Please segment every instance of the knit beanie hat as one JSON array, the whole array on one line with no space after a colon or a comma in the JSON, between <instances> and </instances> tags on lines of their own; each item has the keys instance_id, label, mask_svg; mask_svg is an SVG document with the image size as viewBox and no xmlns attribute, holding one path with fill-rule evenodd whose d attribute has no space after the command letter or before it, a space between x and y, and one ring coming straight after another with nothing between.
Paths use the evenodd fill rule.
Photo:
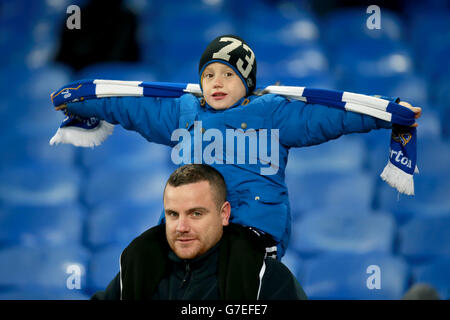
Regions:
<instances>
[{"instance_id":1,"label":"knit beanie hat","mask_svg":"<svg viewBox=\"0 0 450 320\"><path fill-rule=\"evenodd\" d=\"M225 64L232 68L241 79L245 86L247 95L251 94L255 89L256 85L256 71L257 67L254 53L245 41L239 37L232 35L224 35L216 38L207 46L201 57L199 65L200 85L201 85L202 74L206 66L214 62L220 62Z\"/></svg>"}]
</instances>

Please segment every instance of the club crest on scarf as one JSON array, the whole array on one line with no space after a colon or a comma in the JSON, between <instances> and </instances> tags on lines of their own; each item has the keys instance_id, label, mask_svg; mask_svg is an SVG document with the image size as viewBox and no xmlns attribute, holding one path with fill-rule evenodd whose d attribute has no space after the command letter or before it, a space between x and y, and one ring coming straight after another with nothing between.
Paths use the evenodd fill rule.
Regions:
<instances>
[{"instance_id":1,"label":"club crest on scarf","mask_svg":"<svg viewBox=\"0 0 450 320\"><path fill-rule=\"evenodd\" d=\"M413 136L409 133L408 132L404 133L397 133L393 131L392 134L392 139L400 143L404 146L405 146L411 141L412 137Z\"/></svg>"}]
</instances>

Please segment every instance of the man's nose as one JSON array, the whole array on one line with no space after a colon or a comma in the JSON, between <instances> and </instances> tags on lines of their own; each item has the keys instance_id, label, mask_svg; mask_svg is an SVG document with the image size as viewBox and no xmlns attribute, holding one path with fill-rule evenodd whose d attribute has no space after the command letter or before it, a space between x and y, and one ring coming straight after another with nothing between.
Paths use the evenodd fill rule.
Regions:
<instances>
[{"instance_id":1,"label":"man's nose","mask_svg":"<svg viewBox=\"0 0 450 320\"><path fill-rule=\"evenodd\" d=\"M177 223L176 231L179 233L184 233L189 232L190 229L189 224L187 217L180 216Z\"/></svg>"}]
</instances>

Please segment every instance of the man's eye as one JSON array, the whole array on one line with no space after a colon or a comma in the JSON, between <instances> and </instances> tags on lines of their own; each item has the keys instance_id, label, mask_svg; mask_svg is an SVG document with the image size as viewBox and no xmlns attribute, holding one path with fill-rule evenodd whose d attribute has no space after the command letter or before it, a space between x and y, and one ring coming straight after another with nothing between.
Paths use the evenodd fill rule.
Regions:
<instances>
[{"instance_id":1,"label":"man's eye","mask_svg":"<svg viewBox=\"0 0 450 320\"><path fill-rule=\"evenodd\" d=\"M198 217L202 215L202 213L198 211L195 211L191 214L195 217Z\"/></svg>"},{"instance_id":2,"label":"man's eye","mask_svg":"<svg viewBox=\"0 0 450 320\"><path fill-rule=\"evenodd\" d=\"M176 217L179 215L175 212L169 212L166 214L170 217Z\"/></svg>"}]
</instances>

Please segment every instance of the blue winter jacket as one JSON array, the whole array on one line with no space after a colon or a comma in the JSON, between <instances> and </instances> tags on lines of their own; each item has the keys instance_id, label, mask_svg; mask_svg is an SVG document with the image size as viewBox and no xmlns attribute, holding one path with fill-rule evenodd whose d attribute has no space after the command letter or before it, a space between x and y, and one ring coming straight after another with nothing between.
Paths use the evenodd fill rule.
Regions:
<instances>
[{"instance_id":1,"label":"blue winter jacket","mask_svg":"<svg viewBox=\"0 0 450 320\"><path fill-rule=\"evenodd\" d=\"M285 180L285 172L290 148L316 145L349 133L360 132L367 132L373 129L392 128L390 123L368 116L315 104L310 104L299 101L291 101L281 96L270 94L243 98L227 110L215 110L198 98L188 93L178 98L125 97L95 99L68 104L69 113L87 117L96 117L138 132L149 141L175 147L172 151L172 160L180 165L203 162L211 165L222 173L227 184L228 198L232 208L231 222L256 228L269 234L278 242L279 257L283 256L288 244L291 228L290 208Z\"/></svg>"}]
</instances>

